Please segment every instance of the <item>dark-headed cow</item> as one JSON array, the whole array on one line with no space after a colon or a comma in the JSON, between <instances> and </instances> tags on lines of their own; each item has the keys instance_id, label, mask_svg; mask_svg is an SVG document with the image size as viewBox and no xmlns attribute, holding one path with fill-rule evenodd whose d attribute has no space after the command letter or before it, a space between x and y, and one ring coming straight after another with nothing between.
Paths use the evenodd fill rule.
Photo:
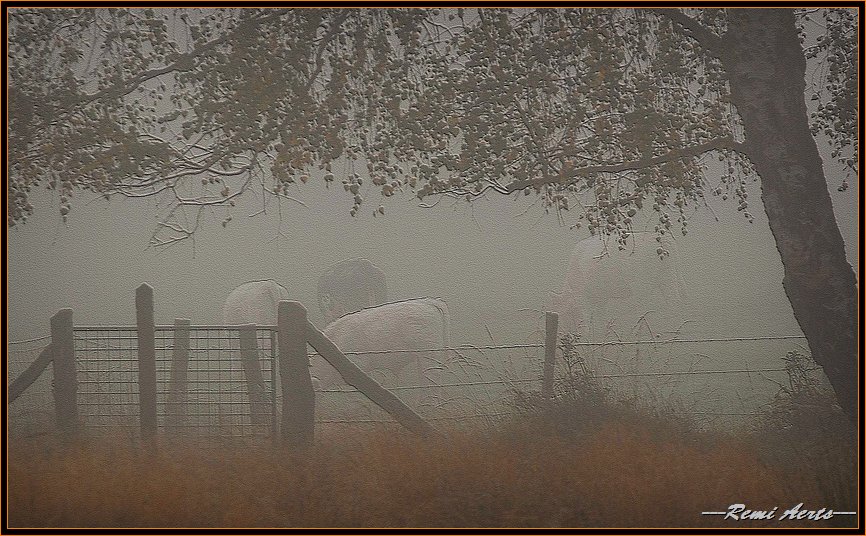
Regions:
<instances>
[{"instance_id":1,"label":"dark-headed cow","mask_svg":"<svg viewBox=\"0 0 866 536\"><path fill-rule=\"evenodd\" d=\"M326 324L346 314L358 311L365 308L385 303L388 299L385 274L368 259L347 259L331 267L319 278L317 292L318 303Z\"/></svg>"}]
</instances>

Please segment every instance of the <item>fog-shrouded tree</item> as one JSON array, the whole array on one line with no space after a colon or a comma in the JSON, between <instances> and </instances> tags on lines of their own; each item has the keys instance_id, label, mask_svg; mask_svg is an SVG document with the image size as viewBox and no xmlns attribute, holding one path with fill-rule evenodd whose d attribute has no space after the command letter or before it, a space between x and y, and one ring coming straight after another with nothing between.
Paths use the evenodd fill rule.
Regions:
<instances>
[{"instance_id":1,"label":"fog-shrouded tree","mask_svg":"<svg viewBox=\"0 0 866 536\"><path fill-rule=\"evenodd\" d=\"M36 187L58 190L61 218L70 217L73 196L83 189L105 196L158 197L166 200L151 242L164 245L193 236L204 216L215 214L227 226L239 195L260 196L264 207L292 205L306 182L343 183L351 215L384 214L384 199L401 192L417 198L472 200L491 194L535 195L542 207L572 224L609 236L624 248L641 215L650 214L656 234L687 233L689 216L713 195L732 200L748 220L759 193L785 269L783 285L816 361L822 365L846 414L856 417L858 396L856 283L833 212L818 142L827 145L846 173L829 180L843 190L858 174L857 116L857 9L407 9L8 9L8 227L16 227L33 214L28 194ZM807 82L807 64L818 66Z\"/></svg>"}]
</instances>

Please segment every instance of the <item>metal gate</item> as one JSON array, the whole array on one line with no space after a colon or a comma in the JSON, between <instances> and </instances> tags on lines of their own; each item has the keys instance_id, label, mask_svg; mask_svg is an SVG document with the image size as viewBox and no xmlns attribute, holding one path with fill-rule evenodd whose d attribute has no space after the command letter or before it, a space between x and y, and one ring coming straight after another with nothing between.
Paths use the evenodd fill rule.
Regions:
<instances>
[{"instance_id":1,"label":"metal gate","mask_svg":"<svg viewBox=\"0 0 866 536\"><path fill-rule=\"evenodd\" d=\"M157 426L167 432L207 435L234 436L264 436L277 437L277 380L276 376L277 328L272 326L256 328L257 358L262 377L264 396L269 408L269 424L253 423L247 380L241 358L238 326L192 326L188 328L188 357L185 380L181 398L171 394L173 360L176 356L175 326L155 326L155 339L157 382ZM79 410L84 427L139 427L138 341L136 328L124 326L74 326L74 345L77 367Z\"/></svg>"}]
</instances>

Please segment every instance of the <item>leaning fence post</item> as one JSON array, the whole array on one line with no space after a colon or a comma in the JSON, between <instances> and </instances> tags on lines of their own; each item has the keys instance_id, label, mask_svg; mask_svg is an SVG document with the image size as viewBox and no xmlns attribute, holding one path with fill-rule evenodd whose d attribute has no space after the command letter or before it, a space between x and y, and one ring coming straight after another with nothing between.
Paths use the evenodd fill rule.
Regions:
<instances>
[{"instance_id":1,"label":"leaning fence post","mask_svg":"<svg viewBox=\"0 0 866 536\"><path fill-rule=\"evenodd\" d=\"M155 334L153 296L153 289L148 283L144 283L136 289L136 308L138 349L140 424L142 439L152 439L156 434L157 425L156 408L157 404L156 389Z\"/></svg>"},{"instance_id":2,"label":"leaning fence post","mask_svg":"<svg viewBox=\"0 0 866 536\"><path fill-rule=\"evenodd\" d=\"M312 443L314 431L314 419L315 397L309 370L307 351L307 311L301 303L293 301L280 301L278 308L278 324L279 368L282 391L282 413L281 434L284 441L293 446L308 446Z\"/></svg>"},{"instance_id":3,"label":"leaning fence post","mask_svg":"<svg viewBox=\"0 0 866 536\"><path fill-rule=\"evenodd\" d=\"M554 312L545 312L545 319L546 336L545 341L545 359L543 373L542 396L546 399L552 398L553 394L553 385L555 358L555 354L558 332L558 314Z\"/></svg>"},{"instance_id":4,"label":"leaning fence post","mask_svg":"<svg viewBox=\"0 0 866 536\"><path fill-rule=\"evenodd\" d=\"M77 378L75 356L74 351L72 309L61 309L50 319L52 341L54 381L54 388L53 392L58 426L61 431L71 435L79 430L79 419L77 403Z\"/></svg>"},{"instance_id":5,"label":"leaning fence post","mask_svg":"<svg viewBox=\"0 0 866 536\"><path fill-rule=\"evenodd\" d=\"M241 358L246 379L251 419L254 432L260 433L267 430L269 418L269 410L262 373L258 357L258 343L256 333L258 327L254 324L249 324L239 327L239 335Z\"/></svg>"},{"instance_id":6,"label":"leaning fence post","mask_svg":"<svg viewBox=\"0 0 866 536\"><path fill-rule=\"evenodd\" d=\"M190 320L177 318L174 322L172 364L167 404L167 421L168 426L176 428L183 426L186 422L187 404L187 389L188 365L190 342Z\"/></svg>"}]
</instances>

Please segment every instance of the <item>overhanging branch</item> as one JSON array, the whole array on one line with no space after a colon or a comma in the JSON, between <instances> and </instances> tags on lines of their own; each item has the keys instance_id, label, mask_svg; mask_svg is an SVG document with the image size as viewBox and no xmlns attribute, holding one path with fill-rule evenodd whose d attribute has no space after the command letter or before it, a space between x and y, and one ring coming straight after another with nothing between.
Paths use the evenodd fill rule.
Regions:
<instances>
[{"instance_id":1,"label":"overhanging branch","mask_svg":"<svg viewBox=\"0 0 866 536\"><path fill-rule=\"evenodd\" d=\"M333 21L329 30L320 43L315 58L315 69L311 74L305 88L306 92L310 91L315 81L322 70L324 65L323 56L328 44L330 44L338 34L341 26L348 19L348 12L344 11Z\"/></svg>"},{"instance_id":2,"label":"overhanging branch","mask_svg":"<svg viewBox=\"0 0 866 536\"><path fill-rule=\"evenodd\" d=\"M618 173L653 167L685 158L692 158L713 150L726 149L745 152L745 146L729 137L715 139L698 145L674 149L663 155L637 160L610 164L587 166L570 170L567 174L554 177L544 177L515 181L505 186L505 193L509 194L530 187L538 187L550 184L568 184L579 178L601 173Z\"/></svg>"},{"instance_id":3,"label":"overhanging branch","mask_svg":"<svg viewBox=\"0 0 866 536\"><path fill-rule=\"evenodd\" d=\"M665 16L675 23L674 25L682 30L685 35L694 39L706 50L714 55L719 55L722 51L722 39L708 28L694 19L684 14L679 9L671 8L666 9L657 9L653 12Z\"/></svg>"}]
</instances>

